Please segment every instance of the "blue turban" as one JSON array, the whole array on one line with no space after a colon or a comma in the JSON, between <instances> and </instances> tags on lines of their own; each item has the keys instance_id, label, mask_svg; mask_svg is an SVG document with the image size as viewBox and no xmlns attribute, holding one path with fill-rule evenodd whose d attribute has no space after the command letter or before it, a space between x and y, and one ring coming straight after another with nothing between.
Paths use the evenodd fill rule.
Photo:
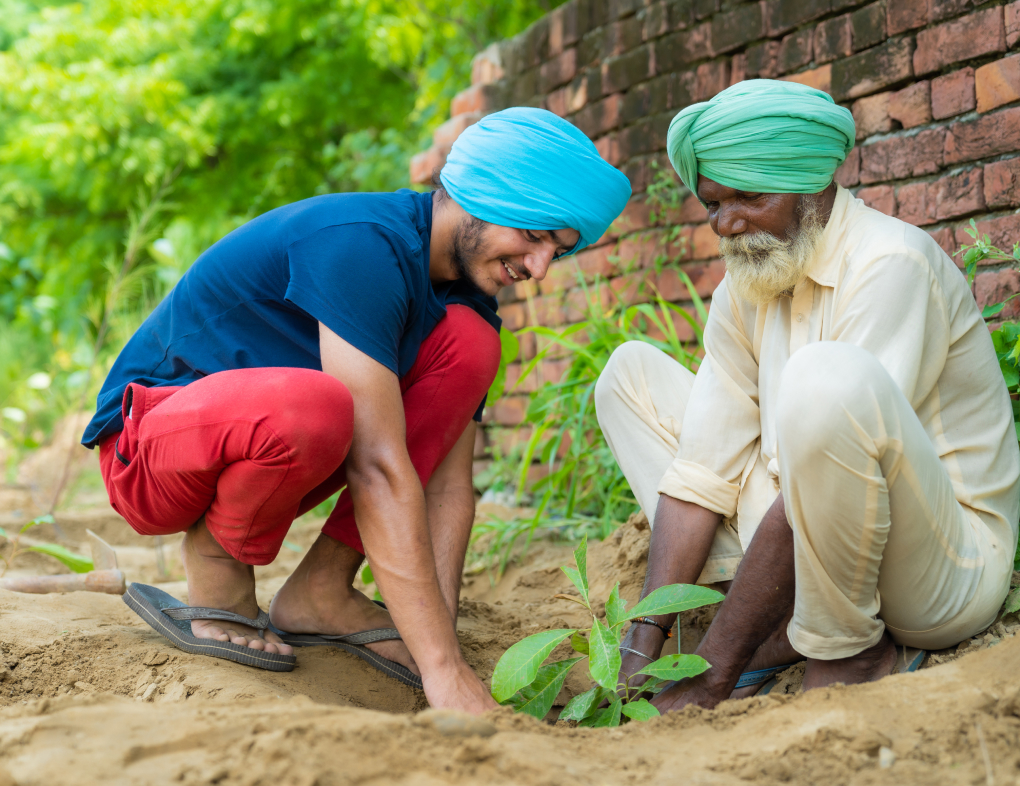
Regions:
<instances>
[{"instance_id":1,"label":"blue turban","mask_svg":"<svg viewBox=\"0 0 1020 786\"><path fill-rule=\"evenodd\" d=\"M442 183L451 197L469 214L484 221L502 226L534 230L576 229L581 237L571 254L598 240L624 208L631 194L630 182L621 172L602 159L592 142L575 126L546 110L531 108L512 108L486 116L463 132L455 142L440 175Z\"/></svg>"}]
</instances>

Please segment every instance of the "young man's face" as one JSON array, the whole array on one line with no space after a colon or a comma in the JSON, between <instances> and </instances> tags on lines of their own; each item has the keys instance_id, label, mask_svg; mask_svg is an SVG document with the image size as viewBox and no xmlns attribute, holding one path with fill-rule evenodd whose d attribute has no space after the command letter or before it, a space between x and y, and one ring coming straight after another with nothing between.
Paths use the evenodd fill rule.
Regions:
<instances>
[{"instance_id":1,"label":"young man's face","mask_svg":"<svg viewBox=\"0 0 1020 786\"><path fill-rule=\"evenodd\" d=\"M506 227L487 223L465 214L458 226L453 239L453 266L458 277L468 279L483 293L494 296L502 287L531 278L542 280L546 275L553 258L567 252L575 246L580 236L578 231L573 229L549 230L531 230Z\"/></svg>"}]
</instances>

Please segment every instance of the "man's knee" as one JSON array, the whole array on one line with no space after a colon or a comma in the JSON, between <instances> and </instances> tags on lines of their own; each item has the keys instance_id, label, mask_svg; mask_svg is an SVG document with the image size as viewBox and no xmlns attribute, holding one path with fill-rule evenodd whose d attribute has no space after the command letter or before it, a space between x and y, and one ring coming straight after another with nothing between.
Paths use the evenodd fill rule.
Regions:
<instances>
[{"instance_id":1,"label":"man's knee","mask_svg":"<svg viewBox=\"0 0 1020 786\"><path fill-rule=\"evenodd\" d=\"M462 375L464 385L479 389L469 391L473 397L476 391L479 399L491 385L499 367L501 352L501 344L498 332L471 307L455 304L447 307L447 315L439 324L429 338L443 343L444 356Z\"/></svg>"},{"instance_id":2,"label":"man's knee","mask_svg":"<svg viewBox=\"0 0 1020 786\"><path fill-rule=\"evenodd\" d=\"M267 380L268 384L263 393L269 396L270 413L266 419L267 423L287 445L299 451L317 454L337 455L339 463L347 453L353 436L353 398L346 385L334 377L323 372L305 369L279 369L284 373Z\"/></svg>"},{"instance_id":3,"label":"man's knee","mask_svg":"<svg viewBox=\"0 0 1020 786\"><path fill-rule=\"evenodd\" d=\"M867 404L874 387L891 380L877 359L872 354L857 346L839 342L818 342L804 347L793 355L785 368L779 389L776 423L781 452L789 460L791 452L806 456L831 446L834 433L843 427L847 414L851 415Z\"/></svg>"},{"instance_id":4,"label":"man's knee","mask_svg":"<svg viewBox=\"0 0 1020 786\"><path fill-rule=\"evenodd\" d=\"M611 355L595 386L594 397L597 416L607 412L622 399L619 394L620 389L634 389L636 380L643 376L643 369L652 364L660 362L665 355L659 350L644 341L628 341L617 348Z\"/></svg>"}]
</instances>

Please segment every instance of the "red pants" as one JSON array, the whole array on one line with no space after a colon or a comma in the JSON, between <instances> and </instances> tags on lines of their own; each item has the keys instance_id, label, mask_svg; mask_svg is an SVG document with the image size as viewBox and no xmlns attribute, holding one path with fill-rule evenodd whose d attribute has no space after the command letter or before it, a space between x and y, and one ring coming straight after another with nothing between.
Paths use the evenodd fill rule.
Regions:
<instances>
[{"instance_id":1,"label":"red pants","mask_svg":"<svg viewBox=\"0 0 1020 786\"><path fill-rule=\"evenodd\" d=\"M111 504L140 535L164 535L185 531L204 515L212 535L233 557L247 564L264 565L275 559L293 519L328 498L347 483L343 463L352 441L354 403L345 385L323 372L296 368L256 368L217 372L183 387L148 388L132 383L123 396L124 430L105 439L100 446L100 466ZM407 448L423 487L460 437L496 374L501 346L494 330L471 308L454 304L421 346L414 366L400 381L406 420ZM322 532L364 553L349 492L344 491Z\"/></svg>"}]
</instances>

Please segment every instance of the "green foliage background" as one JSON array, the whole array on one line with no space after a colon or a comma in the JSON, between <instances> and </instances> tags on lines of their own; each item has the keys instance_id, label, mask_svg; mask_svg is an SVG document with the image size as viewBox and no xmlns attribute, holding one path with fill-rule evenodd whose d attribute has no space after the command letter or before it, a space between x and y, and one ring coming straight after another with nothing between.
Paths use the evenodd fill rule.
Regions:
<instances>
[{"instance_id":1,"label":"green foliage background","mask_svg":"<svg viewBox=\"0 0 1020 786\"><path fill-rule=\"evenodd\" d=\"M120 289L100 362L105 363L149 310L207 246L242 223L274 207L324 192L393 189L406 186L409 156L426 145L432 130L448 116L450 98L469 84L472 56L489 42L513 35L563 0L86 0L82 2L0 0L0 305L0 435L9 446L31 446L44 435L54 415L86 381L97 331L110 302L109 288L124 255L129 210L171 176L174 184L155 239L135 265L131 284Z\"/></svg>"}]
</instances>

